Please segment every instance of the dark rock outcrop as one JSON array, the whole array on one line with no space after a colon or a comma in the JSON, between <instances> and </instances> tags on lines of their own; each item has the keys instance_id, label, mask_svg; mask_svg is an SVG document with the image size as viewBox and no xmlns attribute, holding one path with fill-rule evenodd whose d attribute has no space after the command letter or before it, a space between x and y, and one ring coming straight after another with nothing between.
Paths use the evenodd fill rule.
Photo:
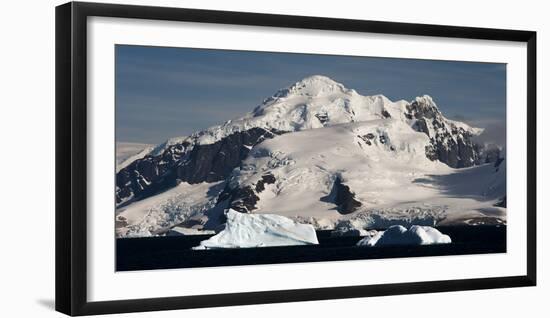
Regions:
<instances>
[{"instance_id":1,"label":"dark rock outcrop","mask_svg":"<svg viewBox=\"0 0 550 318\"><path fill-rule=\"evenodd\" d=\"M372 133L368 133L364 135L357 135L357 137L364 141L368 146L372 145L371 139L372 141L375 137L376 136Z\"/></svg>"},{"instance_id":2,"label":"dark rock outcrop","mask_svg":"<svg viewBox=\"0 0 550 318\"><path fill-rule=\"evenodd\" d=\"M503 197L493 206L500 207L506 208L506 204L507 200L506 201L506 196Z\"/></svg>"},{"instance_id":3,"label":"dark rock outcrop","mask_svg":"<svg viewBox=\"0 0 550 318\"><path fill-rule=\"evenodd\" d=\"M315 117L323 124L324 124L329 121L328 113L324 112L322 113L315 114Z\"/></svg>"},{"instance_id":4,"label":"dark rock outcrop","mask_svg":"<svg viewBox=\"0 0 550 318\"><path fill-rule=\"evenodd\" d=\"M217 202L218 205L223 205L223 208L230 208L242 213L248 213L255 209L256 209L256 204L259 200L258 194L265 190L265 185L275 183L276 179L271 173L267 173L258 180L254 186L249 186L232 188L229 184L219 196Z\"/></svg>"},{"instance_id":5,"label":"dark rock outcrop","mask_svg":"<svg viewBox=\"0 0 550 318\"><path fill-rule=\"evenodd\" d=\"M430 144L425 149L427 158L431 160L438 160L454 168L458 168L469 167L478 164L483 163L480 154L480 146L476 144L472 141L472 134L464 129L445 119L433 101L429 98L419 98L407 106L407 110L405 116L409 119L416 119L412 127L416 130L425 134L430 138ZM434 128L430 130L429 126Z\"/></svg>"},{"instance_id":6,"label":"dark rock outcrop","mask_svg":"<svg viewBox=\"0 0 550 318\"><path fill-rule=\"evenodd\" d=\"M234 133L214 143L204 145L187 142L169 146L158 156L147 156L132 163L117 173L116 178L116 200L117 204L133 199L142 199L175 186L180 182L196 183L205 182L213 182L226 179L234 169L240 165L241 161L245 159L252 147L266 139L271 139L282 132L271 131L261 128L253 128L248 130Z\"/></svg>"},{"instance_id":7,"label":"dark rock outcrop","mask_svg":"<svg viewBox=\"0 0 550 318\"><path fill-rule=\"evenodd\" d=\"M495 145L488 145L482 149L481 154L482 159L483 163L495 163L495 167L499 167L498 166L503 159L502 157L503 153L501 148Z\"/></svg>"},{"instance_id":8,"label":"dark rock outcrop","mask_svg":"<svg viewBox=\"0 0 550 318\"><path fill-rule=\"evenodd\" d=\"M261 180L258 181L255 188L256 192L259 193L265 190L265 185L267 184L271 184L275 183L276 180L274 176L270 173L269 173L262 176Z\"/></svg>"},{"instance_id":9,"label":"dark rock outcrop","mask_svg":"<svg viewBox=\"0 0 550 318\"><path fill-rule=\"evenodd\" d=\"M330 194L326 196L321 198L321 201L326 202L334 203L337 207L337 211L342 214L349 214L354 212L361 206L361 202L360 202L355 199L355 193L350 190L349 186L345 185L342 181L340 177L337 177L334 183Z\"/></svg>"},{"instance_id":10,"label":"dark rock outcrop","mask_svg":"<svg viewBox=\"0 0 550 318\"><path fill-rule=\"evenodd\" d=\"M499 158L496 160L495 161L493 166L496 168L497 168L496 171L498 171L498 169L502 163L504 160L504 158Z\"/></svg>"},{"instance_id":11,"label":"dark rock outcrop","mask_svg":"<svg viewBox=\"0 0 550 318\"><path fill-rule=\"evenodd\" d=\"M259 198L254 190L251 186L247 186L247 187L231 189L227 193L220 195L219 202L222 203L229 204L224 208L230 208L239 212L244 213L248 213L256 208L256 204L259 200ZM229 200L226 200L226 195L227 195Z\"/></svg>"}]
</instances>

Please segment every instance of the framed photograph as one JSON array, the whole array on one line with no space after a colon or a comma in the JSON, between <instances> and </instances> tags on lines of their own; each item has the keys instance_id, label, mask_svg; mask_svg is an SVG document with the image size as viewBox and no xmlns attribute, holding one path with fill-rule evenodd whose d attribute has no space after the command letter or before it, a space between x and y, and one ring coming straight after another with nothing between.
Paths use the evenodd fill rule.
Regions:
<instances>
[{"instance_id":1,"label":"framed photograph","mask_svg":"<svg viewBox=\"0 0 550 318\"><path fill-rule=\"evenodd\" d=\"M171 8L71 2L56 8L56 309L68 316L451 291L536 285L536 32L525 31Z\"/></svg>"}]
</instances>

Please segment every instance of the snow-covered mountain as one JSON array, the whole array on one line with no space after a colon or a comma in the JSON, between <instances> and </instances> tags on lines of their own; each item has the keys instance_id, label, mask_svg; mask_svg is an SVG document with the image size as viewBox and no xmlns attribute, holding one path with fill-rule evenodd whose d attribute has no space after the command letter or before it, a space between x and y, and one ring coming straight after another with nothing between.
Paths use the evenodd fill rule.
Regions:
<instances>
[{"instance_id":1,"label":"snow-covered mountain","mask_svg":"<svg viewBox=\"0 0 550 318\"><path fill-rule=\"evenodd\" d=\"M228 208L242 212L279 214L298 219L321 228L334 226L341 221L383 224L406 220L432 223L444 221L460 214L461 223L484 217L504 219L504 208L492 206L505 196L505 165L500 164L500 154L490 160L481 147L471 141L484 130L445 118L431 97L421 96L410 102L402 101L393 102L381 95L363 96L324 76L314 75L280 90L244 116L184 137L172 138L126 166L117 173L117 222L119 235L145 235L159 233L177 224L213 229L223 223L223 211ZM493 160L498 160L501 173L497 172Z\"/></svg>"},{"instance_id":2,"label":"snow-covered mountain","mask_svg":"<svg viewBox=\"0 0 550 318\"><path fill-rule=\"evenodd\" d=\"M136 160L140 159L151 153L154 148L153 145L139 143L123 142L116 142L116 170L117 172L124 168L128 165Z\"/></svg>"}]
</instances>

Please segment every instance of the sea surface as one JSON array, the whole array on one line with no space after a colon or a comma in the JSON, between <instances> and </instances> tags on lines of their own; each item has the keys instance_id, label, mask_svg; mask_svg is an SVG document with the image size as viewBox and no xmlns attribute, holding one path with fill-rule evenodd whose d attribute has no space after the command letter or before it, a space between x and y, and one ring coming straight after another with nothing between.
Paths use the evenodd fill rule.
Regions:
<instances>
[{"instance_id":1,"label":"sea surface","mask_svg":"<svg viewBox=\"0 0 550 318\"><path fill-rule=\"evenodd\" d=\"M437 245L413 246L361 247L354 245L363 237L331 237L330 231L317 231L319 245L247 248L204 250L191 250L196 246L203 240L207 239L213 235L172 236L137 238L126 238L116 239L116 270L121 271L205 267L289 263L393 258L418 257L475 254L500 253L506 253L506 226L502 225L494 226L480 225L482 226L449 226L435 227L441 232L450 236L454 243Z\"/></svg>"}]
</instances>

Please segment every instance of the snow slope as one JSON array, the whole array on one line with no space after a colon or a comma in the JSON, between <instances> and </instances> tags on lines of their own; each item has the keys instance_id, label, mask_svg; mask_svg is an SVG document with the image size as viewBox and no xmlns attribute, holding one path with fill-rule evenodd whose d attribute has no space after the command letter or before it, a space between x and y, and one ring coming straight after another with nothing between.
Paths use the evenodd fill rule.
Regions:
<instances>
[{"instance_id":1,"label":"snow slope","mask_svg":"<svg viewBox=\"0 0 550 318\"><path fill-rule=\"evenodd\" d=\"M357 123L343 124L319 129L307 130L285 135L266 141L255 147L231 181L231 187L242 187L256 184L264 173L269 172L275 176L276 183L259 194L260 200L256 213L274 213L287 216L298 216L304 211L308 211L308 216L319 218L340 218L340 213L334 209L334 204L320 199L329 195L336 178L341 178L355 193L357 198L366 207L393 205L403 201L420 200L426 196L425 188L415 185L412 181L419 176L436 171L443 173L450 173L450 168L440 162L428 160L423 151L428 138L425 134L414 131L401 121L390 119L384 120L376 119ZM370 133L374 135L370 146L360 137ZM395 196L396 189L409 193L409 196ZM381 136L385 139L385 143L380 142ZM405 187L415 188L409 191Z\"/></svg>"},{"instance_id":2,"label":"snow slope","mask_svg":"<svg viewBox=\"0 0 550 318\"><path fill-rule=\"evenodd\" d=\"M505 163L498 172L492 164L454 170L441 162L428 160L423 152L429 137L413 130L403 122L392 119L378 119L357 123L345 124L287 134L265 141L254 148L240 170L236 171L229 184L236 188L253 187L267 173L273 175L276 181L257 194L259 199L253 213L273 213L312 222L319 228L330 228L339 220L356 220L364 226L385 227L393 223L433 225L448 218L460 223L466 219L487 216L504 217L504 209L492 206L505 194ZM336 178L341 179L351 190L361 205L353 214L343 215L335 209L335 204L329 200L321 200L330 196ZM370 145L361 137L371 133Z\"/></svg>"},{"instance_id":3,"label":"snow slope","mask_svg":"<svg viewBox=\"0 0 550 318\"><path fill-rule=\"evenodd\" d=\"M300 224L292 220L282 216L265 214L261 215L241 213L230 209L225 214L227 220L225 229L216 235L200 243L201 244L193 249L235 248L300 245L305 245L318 244L317 237L313 226L305 224Z\"/></svg>"}]
</instances>

